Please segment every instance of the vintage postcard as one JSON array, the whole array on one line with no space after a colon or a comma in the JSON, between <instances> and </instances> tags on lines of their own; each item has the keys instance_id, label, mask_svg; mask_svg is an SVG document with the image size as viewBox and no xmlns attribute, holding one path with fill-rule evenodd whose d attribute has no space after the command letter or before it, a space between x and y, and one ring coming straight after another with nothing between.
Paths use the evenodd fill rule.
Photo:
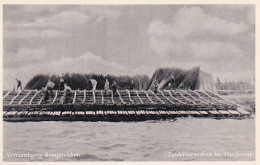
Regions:
<instances>
[{"instance_id":1,"label":"vintage postcard","mask_svg":"<svg viewBox=\"0 0 260 165\"><path fill-rule=\"evenodd\" d=\"M187 161L247 161L254 162L256 158L255 135L256 89L255 84L256 4L128 4L12 4L6 3L2 5L3 45L2 109L3 137L3 162L81 162L160 161L164 162Z\"/></svg>"}]
</instances>

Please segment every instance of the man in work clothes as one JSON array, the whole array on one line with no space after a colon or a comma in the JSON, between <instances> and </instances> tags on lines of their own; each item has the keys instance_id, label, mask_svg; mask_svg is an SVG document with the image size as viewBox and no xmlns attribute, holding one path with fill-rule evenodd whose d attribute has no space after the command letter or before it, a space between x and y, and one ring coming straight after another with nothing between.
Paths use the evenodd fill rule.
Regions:
<instances>
[{"instance_id":1,"label":"man in work clothes","mask_svg":"<svg viewBox=\"0 0 260 165\"><path fill-rule=\"evenodd\" d=\"M174 75L171 75L172 88L176 91L176 88L175 79Z\"/></svg>"},{"instance_id":2,"label":"man in work clothes","mask_svg":"<svg viewBox=\"0 0 260 165\"><path fill-rule=\"evenodd\" d=\"M132 80L131 79L130 90L134 90L134 85L135 87L134 82L133 80Z\"/></svg>"},{"instance_id":3,"label":"man in work clothes","mask_svg":"<svg viewBox=\"0 0 260 165\"><path fill-rule=\"evenodd\" d=\"M184 85L182 81L181 83L178 87L177 90L185 88L184 87Z\"/></svg>"},{"instance_id":4,"label":"man in work clothes","mask_svg":"<svg viewBox=\"0 0 260 165\"><path fill-rule=\"evenodd\" d=\"M167 90L171 90L172 86L173 85L169 82L167 87L166 88Z\"/></svg>"},{"instance_id":5,"label":"man in work clothes","mask_svg":"<svg viewBox=\"0 0 260 165\"><path fill-rule=\"evenodd\" d=\"M47 89L43 87L42 86L42 90L44 98L44 102L47 103L49 99L49 93Z\"/></svg>"},{"instance_id":6,"label":"man in work clothes","mask_svg":"<svg viewBox=\"0 0 260 165\"><path fill-rule=\"evenodd\" d=\"M70 87L66 84L64 84L64 92L62 101L62 105L64 103L69 103L70 98L72 95L72 91Z\"/></svg>"},{"instance_id":7,"label":"man in work clothes","mask_svg":"<svg viewBox=\"0 0 260 165\"><path fill-rule=\"evenodd\" d=\"M46 85L45 89L50 91L50 94L52 98L53 96L53 91L52 91L54 86L56 85L49 79L47 84Z\"/></svg>"},{"instance_id":8,"label":"man in work clothes","mask_svg":"<svg viewBox=\"0 0 260 165\"><path fill-rule=\"evenodd\" d=\"M17 84L17 91L20 86L21 91L22 89L22 82L16 78Z\"/></svg>"},{"instance_id":9,"label":"man in work clothes","mask_svg":"<svg viewBox=\"0 0 260 165\"><path fill-rule=\"evenodd\" d=\"M108 79L106 79L104 87L104 91L106 95L107 94L109 89L109 83Z\"/></svg>"},{"instance_id":10,"label":"man in work clothes","mask_svg":"<svg viewBox=\"0 0 260 165\"><path fill-rule=\"evenodd\" d=\"M158 87L159 85L157 80L155 80L154 85L154 93L157 93Z\"/></svg>"},{"instance_id":11,"label":"man in work clothes","mask_svg":"<svg viewBox=\"0 0 260 165\"><path fill-rule=\"evenodd\" d=\"M115 79L111 85L112 90L113 92L113 96L117 95L116 94L117 86Z\"/></svg>"},{"instance_id":12,"label":"man in work clothes","mask_svg":"<svg viewBox=\"0 0 260 165\"><path fill-rule=\"evenodd\" d=\"M95 79L90 79L92 86L92 90L95 91L96 90L97 82Z\"/></svg>"},{"instance_id":13,"label":"man in work clothes","mask_svg":"<svg viewBox=\"0 0 260 165\"><path fill-rule=\"evenodd\" d=\"M65 77L63 72L62 75L60 79L60 82L59 87L60 91L64 90L64 84L65 80L64 79Z\"/></svg>"}]
</instances>

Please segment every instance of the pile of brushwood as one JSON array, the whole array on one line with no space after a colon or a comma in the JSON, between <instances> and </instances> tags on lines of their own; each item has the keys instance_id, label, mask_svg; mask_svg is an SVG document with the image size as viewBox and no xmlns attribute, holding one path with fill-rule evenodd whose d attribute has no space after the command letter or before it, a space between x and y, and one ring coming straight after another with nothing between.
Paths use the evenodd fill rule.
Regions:
<instances>
[{"instance_id":1,"label":"pile of brushwood","mask_svg":"<svg viewBox=\"0 0 260 165\"><path fill-rule=\"evenodd\" d=\"M105 75L105 76L101 74L100 75L96 74L80 74L76 73L68 74L70 73L65 73L64 80L65 78L65 83L66 83L74 90L84 90L84 89L88 90L92 89L92 85L91 84L90 79L94 79L98 82L97 85L97 89L104 89L104 85L107 78L110 84L112 84L113 80L115 80L119 89L128 89L132 86L131 82L133 79L134 85L134 89L138 89L138 90L142 89L146 89L149 83L149 77L145 75L138 75L130 77L131 76L115 76ZM55 83L54 89L59 89L59 81L61 76L55 75L39 74L35 76L26 84L25 90L26 89L35 89L39 90L43 87L45 87L48 80L49 79L53 82Z\"/></svg>"},{"instance_id":2,"label":"pile of brushwood","mask_svg":"<svg viewBox=\"0 0 260 165\"><path fill-rule=\"evenodd\" d=\"M185 70L178 68L161 68L155 71L149 83L149 87L152 87L152 85L156 79L159 83L162 82L162 81L167 79L169 80L167 84L166 82L165 85L161 88L163 89L167 87L168 83L174 83L176 88L177 88L182 84L183 84L181 89L189 89L193 90L197 88L199 79L200 69L199 67L195 67L195 68L189 70ZM173 80L169 79L172 75L174 78Z\"/></svg>"},{"instance_id":3,"label":"pile of brushwood","mask_svg":"<svg viewBox=\"0 0 260 165\"><path fill-rule=\"evenodd\" d=\"M76 89L82 90L86 89L89 90L92 88L91 83L88 79L94 79L98 82L97 85L97 89L104 89L104 85L107 78L110 84L115 80L119 89L130 89L132 85L131 82L132 80L134 83L134 89L138 90L147 89L152 89L153 84L156 79L159 83L163 82L161 89L165 89L169 83L174 84L171 89L183 86L179 89L189 89L193 90L198 89L201 84L202 78L206 79L205 76L208 77L206 81L211 81L212 78L212 84L214 84L211 74L201 74L205 72L200 71L200 67L196 67L189 70L185 70L178 68L161 68L156 70L153 75L151 79L146 75L126 76L119 76L96 74L85 74L71 73L73 74L65 73L65 82L74 90L78 90ZM54 75L39 74L33 77L27 84L25 88L28 89L40 89L45 86L49 78L56 84L54 89L59 89L59 82L60 76ZM171 79L172 76L175 79ZM204 75L205 77L201 76L200 75Z\"/></svg>"}]
</instances>

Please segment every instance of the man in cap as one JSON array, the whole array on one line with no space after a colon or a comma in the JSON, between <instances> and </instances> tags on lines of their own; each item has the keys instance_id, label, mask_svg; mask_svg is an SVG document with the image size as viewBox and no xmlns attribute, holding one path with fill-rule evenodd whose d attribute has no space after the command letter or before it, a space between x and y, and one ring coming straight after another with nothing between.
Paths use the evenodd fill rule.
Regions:
<instances>
[{"instance_id":1,"label":"man in cap","mask_svg":"<svg viewBox=\"0 0 260 165\"><path fill-rule=\"evenodd\" d=\"M50 91L50 94L52 98L53 96L53 91L52 91L55 85L50 79L49 79L47 83L45 89L49 91Z\"/></svg>"}]
</instances>

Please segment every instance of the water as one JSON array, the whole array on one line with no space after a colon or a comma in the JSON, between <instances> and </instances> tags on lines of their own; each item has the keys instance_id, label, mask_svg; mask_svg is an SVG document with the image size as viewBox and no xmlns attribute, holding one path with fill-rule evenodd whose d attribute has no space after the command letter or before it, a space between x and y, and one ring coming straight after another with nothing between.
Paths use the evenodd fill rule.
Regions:
<instances>
[{"instance_id":1,"label":"water","mask_svg":"<svg viewBox=\"0 0 260 165\"><path fill-rule=\"evenodd\" d=\"M56 122L52 121L40 122L29 122L19 123L3 122L4 134L3 148L4 152L4 161L162 161L193 160L255 160L255 130L254 119L235 120L231 119L220 120L212 119L184 118L180 118L176 120L160 121L132 122L120 122L116 123L110 122Z\"/></svg>"}]
</instances>

